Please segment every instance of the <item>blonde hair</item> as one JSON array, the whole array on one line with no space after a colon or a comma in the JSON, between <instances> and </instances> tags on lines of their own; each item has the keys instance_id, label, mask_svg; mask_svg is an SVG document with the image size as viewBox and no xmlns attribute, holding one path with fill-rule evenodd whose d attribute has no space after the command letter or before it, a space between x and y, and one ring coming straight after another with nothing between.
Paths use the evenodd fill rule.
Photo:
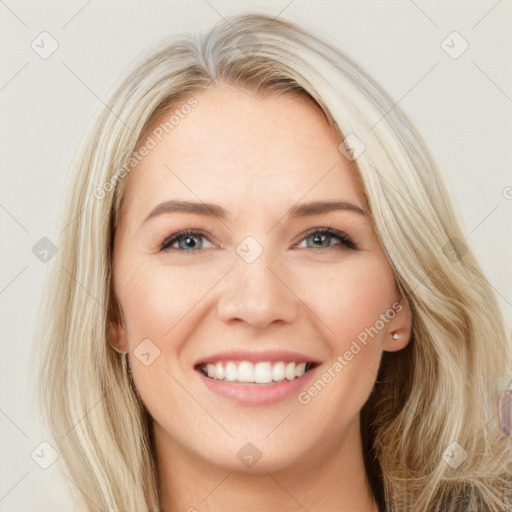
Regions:
<instances>
[{"instance_id":1,"label":"blonde hair","mask_svg":"<svg viewBox=\"0 0 512 512\"><path fill-rule=\"evenodd\" d=\"M395 353L384 353L376 384L360 415L367 473L375 496L386 501L387 511L472 512L511 510L512 445L493 421L498 395L512 369L510 344L493 292L475 260L432 159L406 117L386 94L332 43L292 23L261 14L245 13L221 22L205 34L171 38L141 57L90 127L75 163L75 172L64 207L57 256L51 261L38 320L32 365L37 366L37 398L56 445L66 463L81 510L159 511L158 481L151 438L151 420L134 387L126 359L111 349L107 330L116 306L111 287L112 242L131 158L157 120L190 97L218 82L256 93L275 94L289 92L307 95L317 103L340 142L357 141L365 151L351 162L361 184L378 235L396 276L397 283L412 310L412 338L407 348ZM454 447L468 456L457 468L446 463L442 453Z\"/></svg>"}]
</instances>

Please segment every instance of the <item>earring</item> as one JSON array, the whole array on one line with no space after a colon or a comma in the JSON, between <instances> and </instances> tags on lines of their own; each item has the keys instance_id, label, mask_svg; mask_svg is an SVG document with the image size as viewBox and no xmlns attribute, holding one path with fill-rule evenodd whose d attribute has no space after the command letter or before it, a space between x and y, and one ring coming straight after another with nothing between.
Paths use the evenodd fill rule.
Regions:
<instances>
[{"instance_id":1,"label":"earring","mask_svg":"<svg viewBox=\"0 0 512 512\"><path fill-rule=\"evenodd\" d=\"M391 333L392 335L392 339L395 340L399 339L399 334L395 331Z\"/></svg>"}]
</instances>

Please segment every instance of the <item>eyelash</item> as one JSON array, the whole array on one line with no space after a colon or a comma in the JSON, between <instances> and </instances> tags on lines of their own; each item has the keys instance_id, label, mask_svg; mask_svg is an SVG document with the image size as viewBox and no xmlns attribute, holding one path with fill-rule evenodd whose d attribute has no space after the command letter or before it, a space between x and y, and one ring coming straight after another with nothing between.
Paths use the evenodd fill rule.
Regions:
<instances>
[{"instance_id":1,"label":"eyelash","mask_svg":"<svg viewBox=\"0 0 512 512\"><path fill-rule=\"evenodd\" d=\"M338 245L342 245L349 249L356 251L359 250L359 246L352 239L342 232L330 227L323 228L313 228L305 232L301 241L314 234L324 234L332 236L339 239L341 243L325 248L308 248L311 249L317 249L321 250L332 249ZM187 236L196 236L203 237L209 240L207 234L201 230L196 230L186 229L170 235L162 243L160 250L165 251L174 250L179 252L188 253L201 252L201 250L185 249L174 249L170 246L175 242Z\"/></svg>"}]
</instances>

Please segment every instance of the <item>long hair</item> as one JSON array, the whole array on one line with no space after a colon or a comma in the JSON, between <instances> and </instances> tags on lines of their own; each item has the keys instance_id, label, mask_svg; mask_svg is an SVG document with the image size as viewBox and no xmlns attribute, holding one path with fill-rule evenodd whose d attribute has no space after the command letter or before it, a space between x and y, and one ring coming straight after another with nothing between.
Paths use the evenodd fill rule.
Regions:
<instances>
[{"instance_id":1,"label":"long hair","mask_svg":"<svg viewBox=\"0 0 512 512\"><path fill-rule=\"evenodd\" d=\"M151 420L135 389L126 358L114 351L108 342L109 322L116 307L112 286L112 244L126 179L135 163L134 152L146 142L149 128L176 108L186 113L184 100L221 82L257 94L304 94L316 101L358 176L378 236L396 276L396 282L412 310L412 337L407 347L397 353L384 353L374 388L360 415L367 475L375 496L384 499L389 512L474 512L511 510L512 443L501 433L494 420L499 392L512 371L510 342L493 292L476 262L460 222L430 154L409 121L383 90L330 41L290 22L255 13L244 13L223 21L204 34L182 35L164 41L143 55L122 80L93 122L74 161L74 172L62 213L57 255L51 260L38 319L32 363L36 369L37 398L54 443L68 467L65 472L82 510L159 511L159 485L151 439Z\"/></svg>"}]
</instances>

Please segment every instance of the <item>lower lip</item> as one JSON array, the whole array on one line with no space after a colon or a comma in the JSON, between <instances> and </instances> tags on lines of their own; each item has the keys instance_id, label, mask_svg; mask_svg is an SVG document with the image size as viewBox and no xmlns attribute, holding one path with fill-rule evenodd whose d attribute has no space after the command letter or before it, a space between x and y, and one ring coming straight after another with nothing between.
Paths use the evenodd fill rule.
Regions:
<instances>
[{"instance_id":1,"label":"lower lip","mask_svg":"<svg viewBox=\"0 0 512 512\"><path fill-rule=\"evenodd\" d=\"M269 405L286 399L293 395L297 396L301 389L308 383L317 367L310 370L303 375L291 381L286 379L274 384L262 385L246 384L216 380L205 376L200 370L196 370L201 380L209 390L220 396L227 398L244 405Z\"/></svg>"}]
</instances>

